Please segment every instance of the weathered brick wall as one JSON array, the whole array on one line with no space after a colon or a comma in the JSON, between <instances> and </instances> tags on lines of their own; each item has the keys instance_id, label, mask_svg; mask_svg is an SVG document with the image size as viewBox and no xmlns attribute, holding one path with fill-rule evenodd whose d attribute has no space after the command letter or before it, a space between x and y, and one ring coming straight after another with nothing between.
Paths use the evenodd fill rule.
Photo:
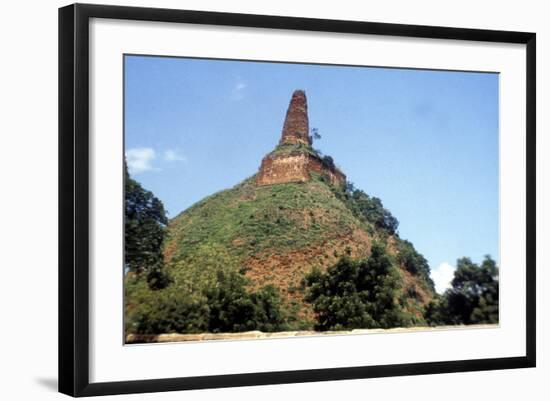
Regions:
<instances>
[{"instance_id":1,"label":"weathered brick wall","mask_svg":"<svg viewBox=\"0 0 550 401\"><path fill-rule=\"evenodd\" d=\"M330 168L323 164L320 159L307 153L300 153L288 155L268 155L263 160L256 181L259 185L269 185L288 182L303 182L311 180L310 171L326 176L333 185L342 186L345 184L346 176L338 170Z\"/></svg>"},{"instance_id":2,"label":"weathered brick wall","mask_svg":"<svg viewBox=\"0 0 550 401\"><path fill-rule=\"evenodd\" d=\"M263 160L257 178L257 183L260 185L268 185L289 182L303 182L310 179L307 166L308 166L308 158L307 154L302 153L297 155L281 155L277 156L268 155Z\"/></svg>"},{"instance_id":3,"label":"weathered brick wall","mask_svg":"<svg viewBox=\"0 0 550 401\"><path fill-rule=\"evenodd\" d=\"M307 167L308 171L313 171L319 174L327 176L332 184L338 186L345 186L346 177L343 173L336 169L329 168L329 167L323 164L321 160L315 157L310 157Z\"/></svg>"}]
</instances>

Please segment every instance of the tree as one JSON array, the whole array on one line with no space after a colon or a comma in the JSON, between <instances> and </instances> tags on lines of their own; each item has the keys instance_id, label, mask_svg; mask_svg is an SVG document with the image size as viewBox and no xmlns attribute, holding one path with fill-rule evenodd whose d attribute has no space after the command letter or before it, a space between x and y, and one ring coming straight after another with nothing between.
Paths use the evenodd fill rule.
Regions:
<instances>
[{"instance_id":1,"label":"tree","mask_svg":"<svg viewBox=\"0 0 550 401\"><path fill-rule=\"evenodd\" d=\"M151 288L164 288L168 283L168 279L162 270L163 262L162 246L165 234L165 229L167 222L167 217L162 202L149 191L145 190L139 183L130 177L126 164L124 164L125 172L125 268L129 271L138 274L146 273Z\"/></svg>"},{"instance_id":2,"label":"tree","mask_svg":"<svg viewBox=\"0 0 550 401\"><path fill-rule=\"evenodd\" d=\"M202 293L189 291L182 285L172 284L163 289L152 291L144 277L138 276L131 276L126 278L125 286L126 298L125 325L126 333L154 334L169 333L198 333L208 331L209 319L209 309L206 298Z\"/></svg>"},{"instance_id":3,"label":"tree","mask_svg":"<svg viewBox=\"0 0 550 401\"><path fill-rule=\"evenodd\" d=\"M381 228L386 230L390 234L396 234L399 223L398 220L391 214L389 210L385 209L380 199L376 197L371 197L362 190L353 189L353 185L347 187L352 189L351 195L352 209L355 209L363 218Z\"/></svg>"},{"instance_id":4,"label":"tree","mask_svg":"<svg viewBox=\"0 0 550 401\"><path fill-rule=\"evenodd\" d=\"M316 329L321 330L336 330L360 328L389 328L407 324L407 316L401 309L397 301L400 285L399 274L383 245L375 243L372 247L370 258L355 261L346 256L342 257L337 264L327 269L325 274L316 269L305 277L306 295L306 301L312 303L317 320Z\"/></svg>"},{"instance_id":5,"label":"tree","mask_svg":"<svg viewBox=\"0 0 550 401\"><path fill-rule=\"evenodd\" d=\"M488 254L480 266L479 266L466 257L458 259L454 277L451 283L452 287L430 304L426 311L426 319L431 325L450 324L465 324L498 323L499 309L499 292L498 269L494 260Z\"/></svg>"},{"instance_id":6,"label":"tree","mask_svg":"<svg viewBox=\"0 0 550 401\"><path fill-rule=\"evenodd\" d=\"M283 304L278 290L270 284L252 292L246 288L250 283L241 272L220 270L215 282L206 282L202 288L193 290L194 285L181 279L167 287L153 292L140 276L127 278L125 287L126 291L126 304L125 325L127 333L157 334L161 333L238 332L257 330L265 332L282 331L287 329L288 321L297 317L284 311Z\"/></svg>"},{"instance_id":7,"label":"tree","mask_svg":"<svg viewBox=\"0 0 550 401\"><path fill-rule=\"evenodd\" d=\"M309 136L309 140L310 144L313 143L314 140L319 140L321 139L321 135L319 133L317 128L312 128L311 131L311 135Z\"/></svg>"},{"instance_id":8,"label":"tree","mask_svg":"<svg viewBox=\"0 0 550 401\"><path fill-rule=\"evenodd\" d=\"M324 165L332 169L335 169L336 167L334 160L331 156L327 155L326 155L322 157L322 161Z\"/></svg>"},{"instance_id":9,"label":"tree","mask_svg":"<svg viewBox=\"0 0 550 401\"><path fill-rule=\"evenodd\" d=\"M209 310L209 332L240 332L250 330L257 330L268 332L284 329L286 318L282 309L282 303L278 291L272 286L265 286L254 292L247 291L246 286L250 282L240 273L219 271L216 284L206 289L205 293Z\"/></svg>"},{"instance_id":10,"label":"tree","mask_svg":"<svg viewBox=\"0 0 550 401\"><path fill-rule=\"evenodd\" d=\"M425 282L428 288L433 292L435 291L434 283L430 276L430 268L428 262L423 255L418 252L414 247L412 243L406 240L400 239L399 238L397 247L399 252L398 257L399 262L411 273L421 277Z\"/></svg>"},{"instance_id":11,"label":"tree","mask_svg":"<svg viewBox=\"0 0 550 401\"><path fill-rule=\"evenodd\" d=\"M355 187L353 183L350 181L346 181L345 184L344 188L344 192L347 194L351 194L355 191Z\"/></svg>"}]
</instances>

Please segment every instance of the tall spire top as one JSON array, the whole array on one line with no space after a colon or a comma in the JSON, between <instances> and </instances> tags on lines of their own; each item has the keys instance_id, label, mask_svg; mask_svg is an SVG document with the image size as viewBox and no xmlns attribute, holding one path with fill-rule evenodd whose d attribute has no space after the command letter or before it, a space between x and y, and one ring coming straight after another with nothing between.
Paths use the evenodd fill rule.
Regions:
<instances>
[{"instance_id":1,"label":"tall spire top","mask_svg":"<svg viewBox=\"0 0 550 401\"><path fill-rule=\"evenodd\" d=\"M307 107L307 101L305 93L303 90L296 90L293 94L287 111L282 133L281 137L280 144L294 144L301 143L310 145L308 116Z\"/></svg>"}]
</instances>

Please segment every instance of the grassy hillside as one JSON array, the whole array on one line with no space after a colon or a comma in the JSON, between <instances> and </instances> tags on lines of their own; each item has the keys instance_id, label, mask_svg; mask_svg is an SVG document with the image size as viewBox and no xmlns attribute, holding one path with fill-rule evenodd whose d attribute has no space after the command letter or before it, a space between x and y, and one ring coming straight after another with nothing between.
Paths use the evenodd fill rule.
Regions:
<instances>
[{"instance_id":1,"label":"grassy hillside","mask_svg":"<svg viewBox=\"0 0 550 401\"><path fill-rule=\"evenodd\" d=\"M265 186L256 186L253 179L249 179L234 188L217 193L199 202L172 220L169 225L169 232L166 248L167 261L175 262L197 257L202 246L224 247L233 256L241 258L256 257L263 255L274 255L295 250L299 250L339 237L350 235L357 229L372 230L368 225L360 222L340 199L335 196L328 185L318 179L303 183L288 183Z\"/></svg>"},{"instance_id":2,"label":"grassy hillside","mask_svg":"<svg viewBox=\"0 0 550 401\"><path fill-rule=\"evenodd\" d=\"M288 307L293 308L304 319L312 318L312 306L304 302L302 283L303 277L315 267L323 270L334 264L345 254L355 258L368 257L372 241L380 241L386 244L389 252L395 255L396 264L401 266L403 302L407 309L419 317L422 306L427 303L433 294L432 284L419 274L413 274L404 265L398 255L402 247L402 241L366 219L354 209L352 200L318 176L314 176L312 180L304 183L288 183L257 187L253 177L230 189L219 192L200 201L170 221L165 248L166 269L173 281L173 287L185 285L186 291L196 291L202 286L215 285L219 271L241 271L250 279L250 286L254 289L271 284L279 290Z\"/></svg>"}]
</instances>

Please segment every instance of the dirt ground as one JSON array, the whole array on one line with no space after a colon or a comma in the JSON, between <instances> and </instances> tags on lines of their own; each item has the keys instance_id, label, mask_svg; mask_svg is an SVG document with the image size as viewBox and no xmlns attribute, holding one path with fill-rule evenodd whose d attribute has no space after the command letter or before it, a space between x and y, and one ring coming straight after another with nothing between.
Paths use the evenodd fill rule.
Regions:
<instances>
[{"instance_id":1,"label":"dirt ground","mask_svg":"<svg viewBox=\"0 0 550 401\"><path fill-rule=\"evenodd\" d=\"M427 327L398 328L388 329L356 329L348 331L327 331L323 332L309 331L293 331L266 333L259 331L253 331L238 333L211 333L189 334L180 334L176 333L152 335L142 334L128 334L126 338L126 344L163 343L188 342L211 341L246 340L269 339L314 336L339 335L355 335L378 334L404 333L433 331L456 330L489 329L498 328L499 324L482 324L480 325L470 325Z\"/></svg>"}]
</instances>

